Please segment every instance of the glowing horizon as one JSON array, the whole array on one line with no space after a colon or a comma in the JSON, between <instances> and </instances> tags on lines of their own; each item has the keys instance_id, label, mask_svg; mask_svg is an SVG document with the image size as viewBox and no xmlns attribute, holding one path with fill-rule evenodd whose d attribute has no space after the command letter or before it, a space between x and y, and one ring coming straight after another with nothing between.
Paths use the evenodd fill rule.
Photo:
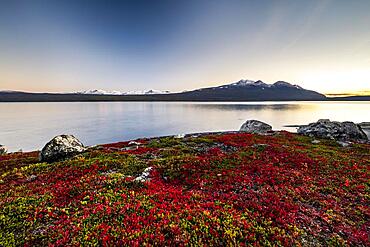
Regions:
<instances>
[{"instance_id":1,"label":"glowing horizon","mask_svg":"<svg viewBox=\"0 0 370 247\"><path fill-rule=\"evenodd\" d=\"M326 94L370 94L370 14L370 1L321 0L317 1L192 1L122 1L116 2L92 1L45 1L5 0L0 4L0 90L12 90L36 92L71 92L95 89L127 91L147 89L178 91L221 85L244 79L259 80L269 83L281 80Z\"/></svg>"}]
</instances>

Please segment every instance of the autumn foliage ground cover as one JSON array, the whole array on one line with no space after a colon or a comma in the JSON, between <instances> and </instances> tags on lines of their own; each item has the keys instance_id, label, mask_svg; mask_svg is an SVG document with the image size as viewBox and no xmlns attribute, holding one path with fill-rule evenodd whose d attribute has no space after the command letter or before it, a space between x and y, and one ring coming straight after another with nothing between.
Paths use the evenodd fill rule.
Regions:
<instances>
[{"instance_id":1,"label":"autumn foliage ground cover","mask_svg":"<svg viewBox=\"0 0 370 247\"><path fill-rule=\"evenodd\" d=\"M0 245L5 246L46 246L81 246L90 245L105 246L120 245L139 246L152 245L181 246L185 245L200 246L264 246L268 245L295 246L345 245L360 246L369 246L370 218L369 184L370 144L356 144L344 148L332 141L323 140L318 144L312 144L310 138L286 132L277 132L267 136L239 133L211 134L177 139L172 137L138 140L142 145L133 150L125 150L127 142L99 146L69 160L50 164L37 162L38 152L9 154L0 157ZM148 167L153 167L148 182L133 181Z\"/></svg>"}]
</instances>

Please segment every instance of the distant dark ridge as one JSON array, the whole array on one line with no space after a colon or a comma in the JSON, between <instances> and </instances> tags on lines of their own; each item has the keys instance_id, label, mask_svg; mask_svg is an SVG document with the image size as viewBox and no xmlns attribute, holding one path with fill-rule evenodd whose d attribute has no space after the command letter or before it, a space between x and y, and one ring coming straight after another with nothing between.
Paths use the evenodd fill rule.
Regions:
<instances>
[{"instance_id":1,"label":"distant dark ridge","mask_svg":"<svg viewBox=\"0 0 370 247\"><path fill-rule=\"evenodd\" d=\"M241 80L235 83L214 87L204 88L196 90L178 93L141 95L111 95L71 93L66 94L48 93L3 92L0 92L0 101L5 102L62 102L85 101L304 101L325 100L326 96L315 91L303 89L297 85L293 85L287 82L279 81L273 84L267 84L261 81Z\"/></svg>"},{"instance_id":2,"label":"distant dark ridge","mask_svg":"<svg viewBox=\"0 0 370 247\"><path fill-rule=\"evenodd\" d=\"M111 101L197 101L201 102L214 101L233 101L237 102L246 101L317 101L370 101L370 96L356 96L315 98L317 97L298 97L286 96L276 97L273 95L264 95L264 97L258 96L240 94L236 95L231 94L225 95L218 93L214 94L206 93L202 94L191 92L160 95L94 95L72 94L61 94L39 93L30 93L14 92L10 93L4 92L0 92L0 102L88 102Z\"/></svg>"},{"instance_id":3,"label":"distant dark ridge","mask_svg":"<svg viewBox=\"0 0 370 247\"><path fill-rule=\"evenodd\" d=\"M327 97L327 100L330 101L370 101L370 95L367 95L363 96L353 96L337 97Z\"/></svg>"},{"instance_id":4,"label":"distant dark ridge","mask_svg":"<svg viewBox=\"0 0 370 247\"><path fill-rule=\"evenodd\" d=\"M323 100L326 98L316 97L311 97L304 95L295 96L288 93L281 96L271 94L267 94L262 96L237 92L237 94L223 94L219 93L211 94L207 92L203 93L191 92L160 95L94 95L72 94L61 94L39 93L21 93L0 93L0 102L87 102L110 101L197 101L201 102L214 101L277 101L292 101L315 100Z\"/></svg>"}]
</instances>

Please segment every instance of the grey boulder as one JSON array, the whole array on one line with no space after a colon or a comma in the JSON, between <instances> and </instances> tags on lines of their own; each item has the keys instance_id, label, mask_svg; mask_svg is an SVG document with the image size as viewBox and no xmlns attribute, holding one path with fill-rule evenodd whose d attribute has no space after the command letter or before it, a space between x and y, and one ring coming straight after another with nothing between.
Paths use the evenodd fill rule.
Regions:
<instances>
[{"instance_id":1,"label":"grey boulder","mask_svg":"<svg viewBox=\"0 0 370 247\"><path fill-rule=\"evenodd\" d=\"M86 149L82 143L75 137L72 135L59 135L55 137L45 145L41 152L39 157L40 161L45 162L52 162L59 161L64 159L69 158L86 151Z\"/></svg>"},{"instance_id":2,"label":"grey boulder","mask_svg":"<svg viewBox=\"0 0 370 247\"><path fill-rule=\"evenodd\" d=\"M6 154L7 152L8 151L6 146L2 145L0 145L0 155Z\"/></svg>"},{"instance_id":3,"label":"grey boulder","mask_svg":"<svg viewBox=\"0 0 370 247\"><path fill-rule=\"evenodd\" d=\"M305 126L299 127L297 131L300 135L301 134L308 136L328 139L332 139L342 141L347 141L351 140L356 141L367 141L368 139L367 135L364 132L360 126L352 122L347 122L349 121L343 122L331 121L328 119L321 119L316 122Z\"/></svg>"},{"instance_id":4,"label":"grey boulder","mask_svg":"<svg viewBox=\"0 0 370 247\"><path fill-rule=\"evenodd\" d=\"M272 126L263 122L256 120L248 120L241 126L240 131L251 133L265 133L272 130Z\"/></svg>"},{"instance_id":5,"label":"grey boulder","mask_svg":"<svg viewBox=\"0 0 370 247\"><path fill-rule=\"evenodd\" d=\"M143 182L150 181L150 174L153 169L153 167L147 167L142 173L142 174L134 179L134 181L139 182Z\"/></svg>"}]
</instances>

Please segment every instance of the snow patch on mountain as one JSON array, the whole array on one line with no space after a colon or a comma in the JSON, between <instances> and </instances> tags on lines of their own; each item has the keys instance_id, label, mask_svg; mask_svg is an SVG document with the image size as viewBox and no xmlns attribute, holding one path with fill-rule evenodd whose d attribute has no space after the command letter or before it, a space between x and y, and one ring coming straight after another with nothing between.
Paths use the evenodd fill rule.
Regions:
<instances>
[{"instance_id":1,"label":"snow patch on mountain","mask_svg":"<svg viewBox=\"0 0 370 247\"><path fill-rule=\"evenodd\" d=\"M163 91L159 90L150 89L148 90L131 91L125 93L123 94L130 95L142 95L159 94L167 94L171 93L171 92L167 90Z\"/></svg>"},{"instance_id":2,"label":"snow patch on mountain","mask_svg":"<svg viewBox=\"0 0 370 247\"><path fill-rule=\"evenodd\" d=\"M303 89L303 88L297 85L294 85L284 81L278 81L273 84L271 85L278 87L290 87L299 89Z\"/></svg>"},{"instance_id":3,"label":"snow patch on mountain","mask_svg":"<svg viewBox=\"0 0 370 247\"><path fill-rule=\"evenodd\" d=\"M92 90L88 90L80 92L76 92L79 94L96 95L122 95L123 93L119 91L107 91L98 89L94 89Z\"/></svg>"},{"instance_id":4,"label":"snow patch on mountain","mask_svg":"<svg viewBox=\"0 0 370 247\"><path fill-rule=\"evenodd\" d=\"M272 84L268 84L260 80L256 81L244 79L243 79L236 82L229 84L220 86L217 88L226 88L231 86L232 87L262 87L262 89L266 88L281 87L286 87L299 89L303 89L303 88L297 85L294 85L284 81L278 81Z\"/></svg>"},{"instance_id":5,"label":"snow patch on mountain","mask_svg":"<svg viewBox=\"0 0 370 247\"><path fill-rule=\"evenodd\" d=\"M23 93L21 91L9 90L0 90L0 93Z\"/></svg>"},{"instance_id":6,"label":"snow patch on mountain","mask_svg":"<svg viewBox=\"0 0 370 247\"><path fill-rule=\"evenodd\" d=\"M239 81L231 84L229 85L234 86L270 86L267 84L262 81L258 80L259 81L245 80L243 79Z\"/></svg>"},{"instance_id":7,"label":"snow patch on mountain","mask_svg":"<svg viewBox=\"0 0 370 247\"><path fill-rule=\"evenodd\" d=\"M99 89L92 89L94 90L89 90L78 92L76 93L78 94L97 95L141 95L160 94L167 94L172 93L168 90L164 91L151 89L147 90L130 91L126 92L116 91L107 91Z\"/></svg>"}]
</instances>

